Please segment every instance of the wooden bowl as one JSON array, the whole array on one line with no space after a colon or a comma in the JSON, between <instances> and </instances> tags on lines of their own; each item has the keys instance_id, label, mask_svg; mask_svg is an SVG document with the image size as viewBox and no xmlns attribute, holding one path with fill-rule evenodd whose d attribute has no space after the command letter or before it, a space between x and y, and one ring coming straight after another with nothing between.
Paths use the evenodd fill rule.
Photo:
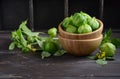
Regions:
<instances>
[{"instance_id":1,"label":"wooden bowl","mask_svg":"<svg viewBox=\"0 0 120 79\"><path fill-rule=\"evenodd\" d=\"M93 39L79 40L68 39L63 37L59 35L58 36L60 42L63 48L67 51L68 51L68 53L78 56L86 56L90 54L96 50L99 46L102 40L103 36L102 34L98 37Z\"/></svg>"},{"instance_id":2,"label":"wooden bowl","mask_svg":"<svg viewBox=\"0 0 120 79\"><path fill-rule=\"evenodd\" d=\"M103 25L102 21L101 21L97 19L98 23L99 21L100 27L98 29L92 32L83 34L75 34L67 32L62 29L61 22L58 27L58 28L60 36L61 36L65 38L72 39L89 39L96 38L100 36L103 30Z\"/></svg>"}]
</instances>

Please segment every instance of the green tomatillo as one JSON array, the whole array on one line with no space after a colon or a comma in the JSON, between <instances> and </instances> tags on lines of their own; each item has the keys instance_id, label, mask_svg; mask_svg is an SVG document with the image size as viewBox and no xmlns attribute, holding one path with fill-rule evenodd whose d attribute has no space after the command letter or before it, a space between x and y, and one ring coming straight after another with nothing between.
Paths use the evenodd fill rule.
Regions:
<instances>
[{"instance_id":1,"label":"green tomatillo","mask_svg":"<svg viewBox=\"0 0 120 79\"><path fill-rule=\"evenodd\" d=\"M113 57L114 56L116 52L116 48L115 45L109 42L102 44L100 48L100 52L101 51L106 53L106 57Z\"/></svg>"},{"instance_id":2,"label":"green tomatillo","mask_svg":"<svg viewBox=\"0 0 120 79\"><path fill-rule=\"evenodd\" d=\"M87 24L82 24L84 25L79 26L78 31L79 34L82 34L92 32L92 28Z\"/></svg>"},{"instance_id":3,"label":"green tomatillo","mask_svg":"<svg viewBox=\"0 0 120 79\"><path fill-rule=\"evenodd\" d=\"M99 24L96 18L94 17L88 20L88 24L92 27L93 30L95 30L99 28Z\"/></svg>"},{"instance_id":4,"label":"green tomatillo","mask_svg":"<svg viewBox=\"0 0 120 79\"><path fill-rule=\"evenodd\" d=\"M48 52L52 54L54 54L58 49L58 48L54 42L45 42L44 45L44 49L43 50Z\"/></svg>"},{"instance_id":5,"label":"green tomatillo","mask_svg":"<svg viewBox=\"0 0 120 79\"><path fill-rule=\"evenodd\" d=\"M66 32L75 33L77 29L76 27L72 25L68 25L67 29L66 27Z\"/></svg>"},{"instance_id":6,"label":"green tomatillo","mask_svg":"<svg viewBox=\"0 0 120 79\"><path fill-rule=\"evenodd\" d=\"M51 37L55 37L57 34L57 29L54 27L48 30L48 33Z\"/></svg>"},{"instance_id":7,"label":"green tomatillo","mask_svg":"<svg viewBox=\"0 0 120 79\"><path fill-rule=\"evenodd\" d=\"M84 23L82 22L86 22L87 18L86 20L86 17L83 17L85 16L80 13L75 13L73 16L73 20L72 21L74 25L78 27Z\"/></svg>"}]
</instances>

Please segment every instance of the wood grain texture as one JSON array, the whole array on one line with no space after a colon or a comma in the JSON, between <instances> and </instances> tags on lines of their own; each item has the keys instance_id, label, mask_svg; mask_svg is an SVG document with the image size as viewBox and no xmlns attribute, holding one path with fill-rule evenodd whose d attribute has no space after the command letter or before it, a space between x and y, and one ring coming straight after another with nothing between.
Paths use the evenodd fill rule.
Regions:
<instances>
[{"instance_id":1,"label":"wood grain texture","mask_svg":"<svg viewBox=\"0 0 120 79\"><path fill-rule=\"evenodd\" d=\"M43 60L38 56L31 54L24 54L19 51L20 50L10 51L6 49L8 44L6 44L10 42L9 34L7 37L7 35L5 36L0 36L1 41L0 44L0 49L1 47L1 43L3 46L0 52L0 79L120 79L120 49L117 49L117 53L115 56L115 60L113 61L108 61L108 64L104 66L101 66L95 63L95 60L91 60L87 57L78 57L68 54L63 55L65 56L57 57L53 57L47 58ZM114 37L120 37L118 32L118 34L113 34ZM94 54L98 51L96 51L92 54Z\"/></svg>"},{"instance_id":2,"label":"wood grain texture","mask_svg":"<svg viewBox=\"0 0 120 79\"><path fill-rule=\"evenodd\" d=\"M98 48L101 43L103 37L102 33L99 37L92 39L81 40L75 39L77 40L72 39L68 39L61 36L60 35L58 36L61 44L63 48L69 52L70 53L77 56L85 56L89 55Z\"/></svg>"}]
</instances>

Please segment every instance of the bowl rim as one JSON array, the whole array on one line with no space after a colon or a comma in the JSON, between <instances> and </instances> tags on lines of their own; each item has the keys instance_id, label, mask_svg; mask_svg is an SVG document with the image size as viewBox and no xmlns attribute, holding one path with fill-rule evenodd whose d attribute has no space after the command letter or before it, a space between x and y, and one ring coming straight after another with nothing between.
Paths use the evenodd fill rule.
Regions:
<instances>
[{"instance_id":1,"label":"bowl rim","mask_svg":"<svg viewBox=\"0 0 120 79\"><path fill-rule=\"evenodd\" d=\"M58 27L64 34L71 35L81 35L81 36L94 34L95 33L99 31L99 30L103 28L103 22L101 20L97 19L98 23L99 21L100 26L97 30L87 33L83 34L79 34L71 33L67 32L62 29L61 22Z\"/></svg>"},{"instance_id":2,"label":"bowl rim","mask_svg":"<svg viewBox=\"0 0 120 79\"><path fill-rule=\"evenodd\" d=\"M98 40L103 38L103 37L102 33L99 37L91 39L81 39L83 40L75 39L70 39L62 37L59 33L58 38L61 38L68 41L82 41L80 42L85 41L83 42L89 41L93 41Z\"/></svg>"}]
</instances>

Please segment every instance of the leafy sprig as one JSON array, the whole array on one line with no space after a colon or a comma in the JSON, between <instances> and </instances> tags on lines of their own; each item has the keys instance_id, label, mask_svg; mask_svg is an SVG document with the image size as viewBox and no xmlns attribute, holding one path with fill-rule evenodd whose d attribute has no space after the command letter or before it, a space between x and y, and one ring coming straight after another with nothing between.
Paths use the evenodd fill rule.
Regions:
<instances>
[{"instance_id":1,"label":"leafy sprig","mask_svg":"<svg viewBox=\"0 0 120 79\"><path fill-rule=\"evenodd\" d=\"M41 50L43 51L39 53L41 53L42 60L43 59L46 57L53 56L51 55L56 56L60 56L64 54L65 52L66 54L65 50L62 50L58 39L55 39L55 38L57 34L57 29L55 28L50 28L48 31L48 37L41 37L43 36L39 34L43 33L42 34L45 32L34 32L29 29L26 24L27 24L27 20L25 21L24 21L20 24L18 29L17 30L12 32L11 35L11 39L12 41L10 45L9 46L9 50L14 50L15 48L16 47L22 50L22 52L36 52L37 50ZM45 49L44 45L47 41L47 43L51 42L56 43L54 44L58 47L55 52L52 53L46 50Z\"/></svg>"},{"instance_id":2,"label":"leafy sprig","mask_svg":"<svg viewBox=\"0 0 120 79\"><path fill-rule=\"evenodd\" d=\"M115 45L116 48L119 48L120 46L120 39L118 38L113 38L112 35L112 29L109 29L108 31L103 34L103 39L100 46L99 46L100 48L103 44L108 43L113 43L111 44ZM114 56L110 57L112 56L108 57L110 56L106 56L106 52L99 50L99 54L98 52L95 56L91 56L88 58L96 60L96 63L102 65L103 65L107 64L107 60L114 60Z\"/></svg>"},{"instance_id":3,"label":"leafy sprig","mask_svg":"<svg viewBox=\"0 0 120 79\"><path fill-rule=\"evenodd\" d=\"M116 48L119 48L120 46L120 39L118 38L116 38L112 37L112 29L109 29L108 31L104 33L103 38L101 45L107 42L110 42L116 46Z\"/></svg>"}]
</instances>

